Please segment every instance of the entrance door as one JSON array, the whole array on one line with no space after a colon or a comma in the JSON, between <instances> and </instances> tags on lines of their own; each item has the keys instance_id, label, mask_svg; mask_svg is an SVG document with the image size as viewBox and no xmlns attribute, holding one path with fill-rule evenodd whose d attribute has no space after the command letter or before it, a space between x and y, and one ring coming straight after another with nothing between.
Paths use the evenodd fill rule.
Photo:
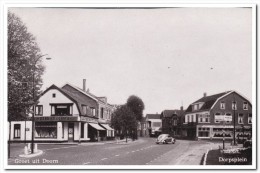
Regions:
<instances>
[{"instance_id":1,"label":"entrance door","mask_svg":"<svg viewBox=\"0 0 260 173\"><path fill-rule=\"evenodd\" d=\"M73 142L74 136L74 123L69 123L68 126L68 140L69 142Z\"/></svg>"}]
</instances>

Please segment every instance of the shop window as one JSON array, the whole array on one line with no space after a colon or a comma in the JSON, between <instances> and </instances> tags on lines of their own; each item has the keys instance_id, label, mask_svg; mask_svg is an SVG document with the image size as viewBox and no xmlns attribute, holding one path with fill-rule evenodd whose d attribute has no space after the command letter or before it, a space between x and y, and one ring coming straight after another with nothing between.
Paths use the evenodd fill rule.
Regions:
<instances>
[{"instance_id":1,"label":"shop window","mask_svg":"<svg viewBox=\"0 0 260 173\"><path fill-rule=\"evenodd\" d=\"M72 115L72 105L70 104L56 104L58 105L54 104L56 105L51 105L51 115L61 116L65 116Z\"/></svg>"},{"instance_id":2,"label":"shop window","mask_svg":"<svg viewBox=\"0 0 260 173\"><path fill-rule=\"evenodd\" d=\"M35 129L36 133L35 134L35 138L57 138L57 122L35 122Z\"/></svg>"},{"instance_id":3,"label":"shop window","mask_svg":"<svg viewBox=\"0 0 260 173\"><path fill-rule=\"evenodd\" d=\"M248 110L248 102L243 102L243 110Z\"/></svg>"},{"instance_id":4,"label":"shop window","mask_svg":"<svg viewBox=\"0 0 260 173\"><path fill-rule=\"evenodd\" d=\"M21 125L19 124L14 124L14 138L19 139L21 135Z\"/></svg>"},{"instance_id":5,"label":"shop window","mask_svg":"<svg viewBox=\"0 0 260 173\"><path fill-rule=\"evenodd\" d=\"M42 116L43 114L43 105L38 105L34 108L36 109L35 112L37 113L34 113L38 116Z\"/></svg>"},{"instance_id":6,"label":"shop window","mask_svg":"<svg viewBox=\"0 0 260 173\"><path fill-rule=\"evenodd\" d=\"M221 101L223 102L220 102L220 109L225 109L225 102Z\"/></svg>"},{"instance_id":7,"label":"shop window","mask_svg":"<svg viewBox=\"0 0 260 173\"><path fill-rule=\"evenodd\" d=\"M252 114L248 114L248 124L252 124Z\"/></svg>"}]
</instances>

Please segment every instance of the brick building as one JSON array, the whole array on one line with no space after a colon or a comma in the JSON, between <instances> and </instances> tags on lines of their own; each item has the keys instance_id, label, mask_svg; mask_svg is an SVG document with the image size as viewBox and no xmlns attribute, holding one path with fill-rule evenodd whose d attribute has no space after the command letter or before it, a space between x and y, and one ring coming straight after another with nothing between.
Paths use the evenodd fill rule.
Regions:
<instances>
[{"instance_id":1,"label":"brick building","mask_svg":"<svg viewBox=\"0 0 260 173\"><path fill-rule=\"evenodd\" d=\"M183 125L183 133L187 138L192 139L215 139L222 138L224 133L226 138L233 139L233 134L234 124L235 122L235 138L250 138L252 131L252 105L248 99L237 92L233 91L229 91L209 96L204 95L203 97L189 105L189 106L185 112L185 119Z\"/></svg>"}]
</instances>

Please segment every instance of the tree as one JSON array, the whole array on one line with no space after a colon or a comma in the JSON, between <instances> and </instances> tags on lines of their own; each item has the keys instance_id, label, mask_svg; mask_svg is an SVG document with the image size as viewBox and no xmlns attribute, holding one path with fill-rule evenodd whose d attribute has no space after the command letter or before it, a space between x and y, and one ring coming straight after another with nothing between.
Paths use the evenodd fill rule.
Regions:
<instances>
[{"instance_id":1,"label":"tree","mask_svg":"<svg viewBox=\"0 0 260 173\"><path fill-rule=\"evenodd\" d=\"M33 99L33 95L37 98L38 94L39 96L42 81L41 77L45 69L40 58L42 57L40 49L37 44L36 39L32 34L28 32L26 25L22 22L20 18L13 13L8 12L8 121L17 120L21 120L25 119L27 110L36 102ZM34 92L33 94L33 82L34 84Z\"/></svg>"},{"instance_id":2,"label":"tree","mask_svg":"<svg viewBox=\"0 0 260 173\"><path fill-rule=\"evenodd\" d=\"M128 107L132 110L135 115L137 120L140 121L142 120L143 112L144 108L145 108L144 104L141 98L140 98L137 96L133 95L131 96L127 99L127 103L126 103Z\"/></svg>"},{"instance_id":3,"label":"tree","mask_svg":"<svg viewBox=\"0 0 260 173\"><path fill-rule=\"evenodd\" d=\"M131 109L126 105L123 105L121 106L115 110L116 111L112 114L111 121L111 125L115 130L119 131L122 136L123 134L125 138L127 143L127 137L132 134L135 129L137 125L136 117L135 116Z\"/></svg>"},{"instance_id":4,"label":"tree","mask_svg":"<svg viewBox=\"0 0 260 173\"><path fill-rule=\"evenodd\" d=\"M131 96L127 99L127 103L126 103L127 105L133 112L134 113L137 120L137 121L141 122L143 115L143 111L145 107L143 102L142 99L137 96L133 95ZM137 131L137 124L136 127L134 131L133 138L133 139L137 139L138 138Z\"/></svg>"}]
</instances>

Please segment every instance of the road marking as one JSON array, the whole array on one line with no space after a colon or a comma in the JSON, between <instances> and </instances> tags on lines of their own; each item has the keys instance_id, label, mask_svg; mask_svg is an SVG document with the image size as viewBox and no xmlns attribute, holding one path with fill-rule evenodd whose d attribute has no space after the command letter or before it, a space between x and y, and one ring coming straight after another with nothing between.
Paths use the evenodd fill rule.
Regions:
<instances>
[{"instance_id":1,"label":"road marking","mask_svg":"<svg viewBox=\"0 0 260 173\"><path fill-rule=\"evenodd\" d=\"M104 158L100 160L105 160L109 158Z\"/></svg>"},{"instance_id":2,"label":"road marking","mask_svg":"<svg viewBox=\"0 0 260 173\"><path fill-rule=\"evenodd\" d=\"M136 151L131 151L134 152Z\"/></svg>"},{"instance_id":3,"label":"road marking","mask_svg":"<svg viewBox=\"0 0 260 173\"><path fill-rule=\"evenodd\" d=\"M83 165L86 165L92 162L85 162L87 163L83 163Z\"/></svg>"},{"instance_id":4,"label":"road marking","mask_svg":"<svg viewBox=\"0 0 260 173\"><path fill-rule=\"evenodd\" d=\"M126 154L129 154L131 152L126 152Z\"/></svg>"},{"instance_id":5,"label":"road marking","mask_svg":"<svg viewBox=\"0 0 260 173\"><path fill-rule=\"evenodd\" d=\"M47 150L53 150L62 149L69 148L78 147L76 146L72 146L68 147L64 147L56 148L44 149Z\"/></svg>"},{"instance_id":6,"label":"road marking","mask_svg":"<svg viewBox=\"0 0 260 173\"><path fill-rule=\"evenodd\" d=\"M115 155L116 157L120 155Z\"/></svg>"}]
</instances>

